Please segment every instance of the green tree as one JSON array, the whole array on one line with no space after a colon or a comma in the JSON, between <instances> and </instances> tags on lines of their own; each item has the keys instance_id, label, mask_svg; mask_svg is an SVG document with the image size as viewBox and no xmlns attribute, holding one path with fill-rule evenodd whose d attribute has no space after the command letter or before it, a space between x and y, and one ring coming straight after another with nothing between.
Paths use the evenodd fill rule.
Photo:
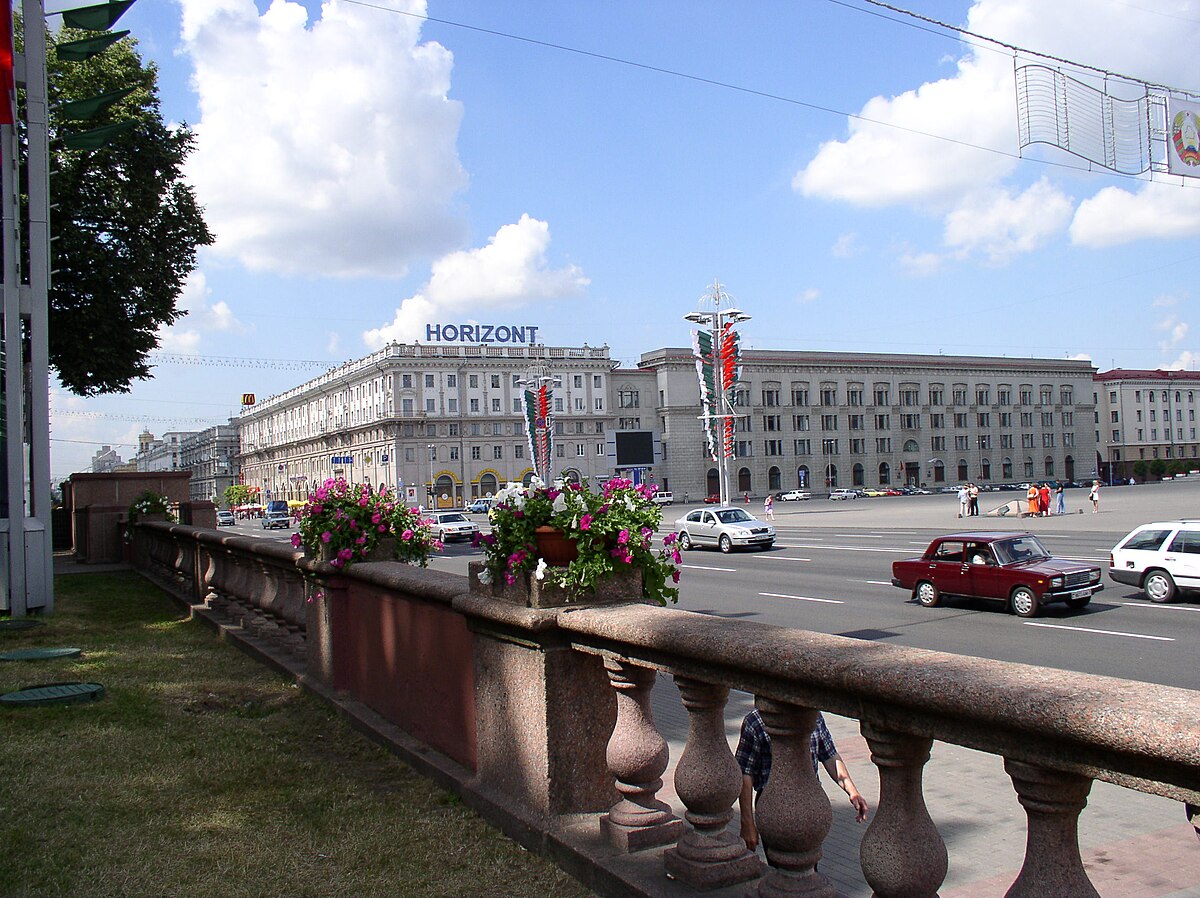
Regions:
<instances>
[{"instance_id":1,"label":"green tree","mask_svg":"<svg viewBox=\"0 0 1200 898\"><path fill-rule=\"evenodd\" d=\"M1143 460L1139 460L1134 463L1133 468L1134 475L1144 481L1146 479L1149 469L1147 462Z\"/></svg>"},{"instance_id":2,"label":"green tree","mask_svg":"<svg viewBox=\"0 0 1200 898\"><path fill-rule=\"evenodd\" d=\"M129 391L131 381L152 376L146 355L158 346L157 331L182 315L175 305L187 277L196 265L196 247L213 242L191 188L182 179L182 167L193 146L193 133L184 125L168 129L159 112L156 65L143 63L132 39L126 38L84 63L58 59L56 44L89 36L88 32L65 28L57 35L48 35L47 61L50 110L51 202L58 205L51 213L52 253L49 322L49 359L63 385L80 396ZM59 104L125 89L134 90L94 118L83 122L67 120ZM97 150L66 149L61 137L104 125L132 121L134 125Z\"/></svg>"},{"instance_id":3,"label":"green tree","mask_svg":"<svg viewBox=\"0 0 1200 898\"><path fill-rule=\"evenodd\" d=\"M1150 473L1155 479L1159 479L1164 476L1167 470L1167 464L1162 458L1155 458L1150 463Z\"/></svg>"},{"instance_id":4,"label":"green tree","mask_svg":"<svg viewBox=\"0 0 1200 898\"><path fill-rule=\"evenodd\" d=\"M224 494L224 499L227 507L232 508L239 505L247 504L250 500L250 492L248 487L243 484L232 484L225 489Z\"/></svg>"}]
</instances>

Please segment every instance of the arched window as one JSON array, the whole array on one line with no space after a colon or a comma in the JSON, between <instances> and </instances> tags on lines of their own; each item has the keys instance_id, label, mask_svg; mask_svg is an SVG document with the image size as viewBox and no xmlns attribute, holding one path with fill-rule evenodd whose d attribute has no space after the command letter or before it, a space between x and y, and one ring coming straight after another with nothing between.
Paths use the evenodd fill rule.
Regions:
<instances>
[{"instance_id":1,"label":"arched window","mask_svg":"<svg viewBox=\"0 0 1200 898\"><path fill-rule=\"evenodd\" d=\"M968 467L966 459L960 459L958 463L958 472L957 476L960 481L966 481L968 478Z\"/></svg>"},{"instance_id":2,"label":"arched window","mask_svg":"<svg viewBox=\"0 0 1200 898\"><path fill-rule=\"evenodd\" d=\"M782 488L781 483L782 479L781 475L781 471L777 466L772 466L768 471L768 492L779 492Z\"/></svg>"},{"instance_id":3,"label":"arched window","mask_svg":"<svg viewBox=\"0 0 1200 898\"><path fill-rule=\"evenodd\" d=\"M1068 480L1075 480L1075 461L1072 455L1067 455L1064 461L1064 477ZM1114 458L1119 459L1119 450L1114 450Z\"/></svg>"},{"instance_id":4,"label":"arched window","mask_svg":"<svg viewBox=\"0 0 1200 898\"><path fill-rule=\"evenodd\" d=\"M981 462L981 470L980 479L985 481L991 479L990 460L984 458Z\"/></svg>"},{"instance_id":5,"label":"arched window","mask_svg":"<svg viewBox=\"0 0 1200 898\"><path fill-rule=\"evenodd\" d=\"M751 475L748 468L743 467L738 470L738 491L744 493L748 493L752 491L751 480Z\"/></svg>"},{"instance_id":6,"label":"arched window","mask_svg":"<svg viewBox=\"0 0 1200 898\"><path fill-rule=\"evenodd\" d=\"M919 446L916 440L910 439L905 441L903 448L903 452L915 452L919 451Z\"/></svg>"},{"instance_id":7,"label":"arched window","mask_svg":"<svg viewBox=\"0 0 1200 898\"><path fill-rule=\"evenodd\" d=\"M564 482L577 484L581 482L582 479L579 471L575 469L567 469L561 473L560 477Z\"/></svg>"},{"instance_id":8,"label":"arched window","mask_svg":"<svg viewBox=\"0 0 1200 898\"><path fill-rule=\"evenodd\" d=\"M833 464L828 464L826 467L826 484L828 488L832 489L837 487L838 479L838 473L837 466Z\"/></svg>"},{"instance_id":9,"label":"arched window","mask_svg":"<svg viewBox=\"0 0 1200 898\"><path fill-rule=\"evenodd\" d=\"M1006 481L1013 479L1013 464L1010 457L1005 457L1002 461L1002 478Z\"/></svg>"},{"instance_id":10,"label":"arched window","mask_svg":"<svg viewBox=\"0 0 1200 898\"><path fill-rule=\"evenodd\" d=\"M1034 463L1032 457L1026 457L1024 461L1024 477L1031 478L1034 476Z\"/></svg>"},{"instance_id":11,"label":"arched window","mask_svg":"<svg viewBox=\"0 0 1200 898\"><path fill-rule=\"evenodd\" d=\"M717 468L710 468L707 473L706 480L707 496L714 496L719 495L719 484L720 480Z\"/></svg>"},{"instance_id":12,"label":"arched window","mask_svg":"<svg viewBox=\"0 0 1200 898\"><path fill-rule=\"evenodd\" d=\"M890 467L887 461L879 464L878 472L879 482L880 485L886 485L890 484Z\"/></svg>"},{"instance_id":13,"label":"arched window","mask_svg":"<svg viewBox=\"0 0 1200 898\"><path fill-rule=\"evenodd\" d=\"M434 503L435 507L440 508L446 507L451 508L457 504L455 486L453 478L448 475L442 475L437 478L435 488L435 499Z\"/></svg>"},{"instance_id":14,"label":"arched window","mask_svg":"<svg viewBox=\"0 0 1200 898\"><path fill-rule=\"evenodd\" d=\"M863 465L860 463L854 463L852 470L852 485L856 487L861 487L865 485L865 473Z\"/></svg>"},{"instance_id":15,"label":"arched window","mask_svg":"<svg viewBox=\"0 0 1200 898\"><path fill-rule=\"evenodd\" d=\"M810 475L809 468L802 464L797 470L797 486L802 489L808 487L810 483Z\"/></svg>"},{"instance_id":16,"label":"arched window","mask_svg":"<svg viewBox=\"0 0 1200 898\"><path fill-rule=\"evenodd\" d=\"M932 469L932 478L934 483L941 483L945 482L945 466L941 459L934 461Z\"/></svg>"},{"instance_id":17,"label":"arched window","mask_svg":"<svg viewBox=\"0 0 1200 898\"><path fill-rule=\"evenodd\" d=\"M480 494L485 497L493 496L498 490L498 482L496 476L491 473L486 473L480 476L479 484Z\"/></svg>"},{"instance_id":18,"label":"arched window","mask_svg":"<svg viewBox=\"0 0 1200 898\"><path fill-rule=\"evenodd\" d=\"M1054 476L1054 460L1052 456L1046 456L1044 460L1044 474L1048 477Z\"/></svg>"}]
</instances>

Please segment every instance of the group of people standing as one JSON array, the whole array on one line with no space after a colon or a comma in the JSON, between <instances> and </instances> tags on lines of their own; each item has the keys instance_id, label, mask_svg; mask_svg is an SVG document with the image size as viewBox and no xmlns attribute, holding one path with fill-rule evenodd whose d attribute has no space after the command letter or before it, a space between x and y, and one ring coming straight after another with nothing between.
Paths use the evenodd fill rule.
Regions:
<instances>
[{"instance_id":1,"label":"group of people standing","mask_svg":"<svg viewBox=\"0 0 1200 898\"><path fill-rule=\"evenodd\" d=\"M979 497L980 489L978 485L973 483L966 483L959 487L958 496L960 509L958 517L979 516Z\"/></svg>"},{"instance_id":2,"label":"group of people standing","mask_svg":"<svg viewBox=\"0 0 1200 898\"><path fill-rule=\"evenodd\" d=\"M1029 516L1049 516L1053 514L1065 514L1065 493L1063 484L1057 480L1053 489L1047 481L1041 484L1030 483L1027 492L1028 512ZM1053 513L1051 509L1051 499L1053 493L1055 507Z\"/></svg>"}]
</instances>

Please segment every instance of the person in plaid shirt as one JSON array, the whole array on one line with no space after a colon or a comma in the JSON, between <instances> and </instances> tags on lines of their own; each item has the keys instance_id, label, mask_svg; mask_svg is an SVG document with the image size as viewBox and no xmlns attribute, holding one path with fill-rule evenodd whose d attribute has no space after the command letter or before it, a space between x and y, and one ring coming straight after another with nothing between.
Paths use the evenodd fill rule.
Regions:
<instances>
[{"instance_id":1,"label":"person in plaid shirt","mask_svg":"<svg viewBox=\"0 0 1200 898\"><path fill-rule=\"evenodd\" d=\"M739 802L741 822L741 835L750 851L756 850L759 843L759 837L753 814L753 804L766 785L770 775L772 762L770 739L760 712L755 708L743 720L739 742L735 755L743 774L743 779ZM856 812L858 822L866 822L869 811L867 803L856 787L843 760L838 752L822 715L818 713L816 724L810 740L811 757L814 773L817 773L819 764L823 765L829 774L846 793Z\"/></svg>"}]
</instances>

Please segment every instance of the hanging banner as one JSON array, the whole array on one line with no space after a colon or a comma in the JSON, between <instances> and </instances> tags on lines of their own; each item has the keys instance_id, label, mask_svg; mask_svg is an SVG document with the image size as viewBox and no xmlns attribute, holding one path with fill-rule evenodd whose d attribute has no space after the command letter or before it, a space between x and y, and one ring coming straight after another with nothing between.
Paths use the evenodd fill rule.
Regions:
<instances>
[{"instance_id":1,"label":"hanging banner","mask_svg":"<svg viewBox=\"0 0 1200 898\"><path fill-rule=\"evenodd\" d=\"M1167 115L1168 119L1167 150L1168 171L1173 174L1189 177L1200 177L1200 104L1168 98Z\"/></svg>"}]
</instances>

